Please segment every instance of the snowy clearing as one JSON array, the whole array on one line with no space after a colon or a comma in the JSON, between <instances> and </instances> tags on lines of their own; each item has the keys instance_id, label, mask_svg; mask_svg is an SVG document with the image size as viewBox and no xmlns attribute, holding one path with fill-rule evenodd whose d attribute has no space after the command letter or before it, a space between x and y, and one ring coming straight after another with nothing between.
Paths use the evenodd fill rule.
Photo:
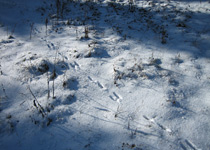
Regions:
<instances>
[{"instance_id":1,"label":"snowy clearing","mask_svg":"<svg viewBox=\"0 0 210 150\"><path fill-rule=\"evenodd\" d=\"M0 0L0 150L11 150L90 150L210 150L210 38L210 2L206 0L116 0L97 0L93 1L67 0Z\"/></svg>"}]
</instances>

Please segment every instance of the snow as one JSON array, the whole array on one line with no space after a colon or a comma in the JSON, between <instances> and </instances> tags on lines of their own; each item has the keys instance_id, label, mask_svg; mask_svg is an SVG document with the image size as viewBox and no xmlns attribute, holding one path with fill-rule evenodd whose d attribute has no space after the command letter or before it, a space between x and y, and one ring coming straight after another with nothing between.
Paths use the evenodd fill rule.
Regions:
<instances>
[{"instance_id":1,"label":"snow","mask_svg":"<svg viewBox=\"0 0 210 150\"><path fill-rule=\"evenodd\" d=\"M210 150L210 92L210 8L210 1L187 0L183 1L175 0L146 1L138 0L129 2L124 0L112 1L107 0L91 1L60 0L59 14L57 14L56 1L52 0L0 0L0 144L0 150L16 149L25 150L76 150L80 149L101 150L119 149L128 150L132 149L137 150Z\"/></svg>"}]
</instances>

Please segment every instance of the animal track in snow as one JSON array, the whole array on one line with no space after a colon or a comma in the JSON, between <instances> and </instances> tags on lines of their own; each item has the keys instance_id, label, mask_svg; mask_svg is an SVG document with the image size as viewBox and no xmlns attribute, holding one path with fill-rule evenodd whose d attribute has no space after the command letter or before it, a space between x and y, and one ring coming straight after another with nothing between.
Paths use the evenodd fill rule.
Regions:
<instances>
[{"instance_id":1,"label":"animal track in snow","mask_svg":"<svg viewBox=\"0 0 210 150\"><path fill-rule=\"evenodd\" d=\"M121 96L115 92L113 92L113 96L110 95L109 97L113 100L118 102L119 104L122 99L123 99L122 96Z\"/></svg>"},{"instance_id":2,"label":"animal track in snow","mask_svg":"<svg viewBox=\"0 0 210 150\"><path fill-rule=\"evenodd\" d=\"M89 76L88 75L88 79L92 82L94 82L92 78Z\"/></svg>"},{"instance_id":3,"label":"animal track in snow","mask_svg":"<svg viewBox=\"0 0 210 150\"><path fill-rule=\"evenodd\" d=\"M75 61L72 63L70 63L71 67L72 67L76 70L79 70L80 69L80 65L76 62Z\"/></svg>"},{"instance_id":4,"label":"animal track in snow","mask_svg":"<svg viewBox=\"0 0 210 150\"><path fill-rule=\"evenodd\" d=\"M102 84L98 81L95 83L97 83L99 87L103 89L104 88Z\"/></svg>"},{"instance_id":5,"label":"animal track in snow","mask_svg":"<svg viewBox=\"0 0 210 150\"><path fill-rule=\"evenodd\" d=\"M96 85L102 89L107 90L107 88L100 82L96 80L95 81L89 76L88 75L88 79L92 82L96 84Z\"/></svg>"},{"instance_id":6,"label":"animal track in snow","mask_svg":"<svg viewBox=\"0 0 210 150\"><path fill-rule=\"evenodd\" d=\"M180 142L180 145L183 150L202 150L200 149L199 149L190 141L186 139L185 140Z\"/></svg>"},{"instance_id":7,"label":"animal track in snow","mask_svg":"<svg viewBox=\"0 0 210 150\"><path fill-rule=\"evenodd\" d=\"M48 44L50 43L47 44L47 45L50 50L55 50L55 47L53 43Z\"/></svg>"},{"instance_id":8,"label":"animal track in snow","mask_svg":"<svg viewBox=\"0 0 210 150\"><path fill-rule=\"evenodd\" d=\"M170 134L172 134L172 130L155 121L155 119L153 118L149 119L147 116L143 115L144 118L150 122L156 125L163 130L164 130Z\"/></svg>"}]
</instances>

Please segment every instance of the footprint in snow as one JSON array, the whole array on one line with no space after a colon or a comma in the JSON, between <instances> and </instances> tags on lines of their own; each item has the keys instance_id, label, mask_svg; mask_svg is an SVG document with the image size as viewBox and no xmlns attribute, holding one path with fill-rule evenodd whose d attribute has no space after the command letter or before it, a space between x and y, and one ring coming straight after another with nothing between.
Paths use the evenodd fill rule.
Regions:
<instances>
[{"instance_id":1,"label":"footprint in snow","mask_svg":"<svg viewBox=\"0 0 210 150\"><path fill-rule=\"evenodd\" d=\"M163 130L169 133L170 134L172 134L172 130L155 121L154 117L153 119L152 117L151 119L144 115L143 116L144 118L155 125L156 125Z\"/></svg>"},{"instance_id":2,"label":"footprint in snow","mask_svg":"<svg viewBox=\"0 0 210 150\"><path fill-rule=\"evenodd\" d=\"M79 70L80 69L80 65L76 62L75 61L72 63L70 63L70 66L76 70Z\"/></svg>"},{"instance_id":3,"label":"footprint in snow","mask_svg":"<svg viewBox=\"0 0 210 150\"><path fill-rule=\"evenodd\" d=\"M194 145L196 144L194 144L190 141L186 139L182 141L181 140L180 145L183 150L187 150L189 149L192 150L190 149L195 150L201 150Z\"/></svg>"},{"instance_id":4,"label":"footprint in snow","mask_svg":"<svg viewBox=\"0 0 210 150\"><path fill-rule=\"evenodd\" d=\"M55 50L55 47L53 43L49 43L51 44L47 44L48 48L51 50Z\"/></svg>"},{"instance_id":5,"label":"footprint in snow","mask_svg":"<svg viewBox=\"0 0 210 150\"><path fill-rule=\"evenodd\" d=\"M113 100L118 102L119 104L123 98L121 97L123 96L121 96L115 92L113 92L113 96L110 95L109 97Z\"/></svg>"},{"instance_id":6,"label":"footprint in snow","mask_svg":"<svg viewBox=\"0 0 210 150\"><path fill-rule=\"evenodd\" d=\"M103 84L96 80L94 81L89 75L88 78L91 82L95 83L98 87L104 90L108 90L107 89Z\"/></svg>"}]
</instances>

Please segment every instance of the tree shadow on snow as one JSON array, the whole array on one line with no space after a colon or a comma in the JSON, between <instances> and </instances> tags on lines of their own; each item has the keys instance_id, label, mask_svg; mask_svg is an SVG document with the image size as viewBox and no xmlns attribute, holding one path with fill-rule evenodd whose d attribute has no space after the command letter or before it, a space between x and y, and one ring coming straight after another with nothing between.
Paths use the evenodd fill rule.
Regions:
<instances>
[{"instance_id":1,"label":"tree shadow on snow","mask_svg":"<svg viewBox=\"0 0 210 150\"><path fill-rule=\"evenodd\" d=\"M135 5L112 2L108 2L107 4L101 3L104 1L94 2L89 1L87 2L74 1L72 0L65 3L63 11L59 16L59 22L63 20L64 21L63 25L67 25L71 27L78 26L93 26L93 30L103 33L110 29L121 38L118 42L126 42L126 40L132 40L141 43L153 44L159 47L167 49L169 51L186 52L191 54L194 56L205 57L210 58L210 51L209 49L210 45L208 37L210 33L210 28L206 26L209 22L208 18L210 17L208 13L197 12L193 12L188 9L182 10L173 5L169 2L166 6L157 7L153 6L143 8ZM32 3L28 3L28 13L24 14L25 7L17 2L7 3L12 9L14 9L19 6L20 12L14 14L9 11L11 10L2 10L0 21L5 24L3 28L10 27L11 33L14 28L14 34L17 34L21 36L29 36L31 24L34 23L33 31L39 33L44 31L39 31L36 29L36 25L41 24L45 25L45 19L49 18L49 27L53 24L56 25L56 19L52 17L56 14L56 5L54 1L47 1L49 2L44 2L38 5L33 6ZM29 22L22 22L16 19L14 19L21 15L24 19L28 18ZM108 51L102 54L106 57L108 56ZM8 12L7 19L2 15ZM97 55L93 55L93 57L101 57ZM3 2L0 2L5 5L7 5ZM28 26L23 24L29 24ZM183 42L183 36L185 40Z\"/></svg>"}]
</instances>

